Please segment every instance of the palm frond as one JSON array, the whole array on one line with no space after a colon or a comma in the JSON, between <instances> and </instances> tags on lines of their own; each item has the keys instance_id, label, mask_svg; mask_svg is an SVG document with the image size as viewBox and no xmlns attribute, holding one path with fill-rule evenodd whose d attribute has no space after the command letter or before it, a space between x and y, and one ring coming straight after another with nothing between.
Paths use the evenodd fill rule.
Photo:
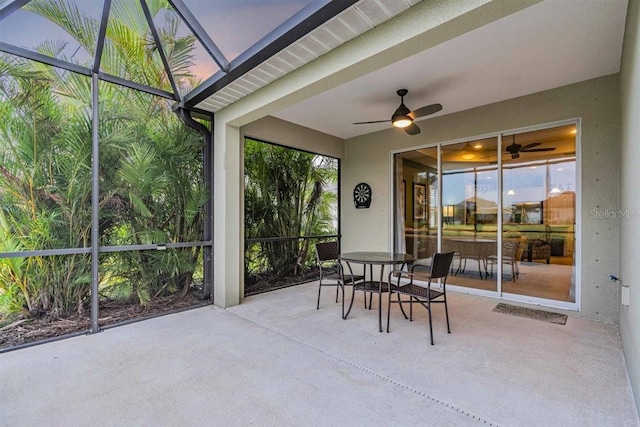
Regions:
<instances>
[{"instance_id":1,"label":"palm frond","mask_svg":"<svg viewBox=\"0 0 640 427\"><path fill-rule=\"evenodd\" d=\"M43 17L57 25L77 41L90 55L94 53L99 24L94 18L81 13L75 2L60 0L48 0L44 1L30 1L24 8Z\"/></svg>"}]
</instances>

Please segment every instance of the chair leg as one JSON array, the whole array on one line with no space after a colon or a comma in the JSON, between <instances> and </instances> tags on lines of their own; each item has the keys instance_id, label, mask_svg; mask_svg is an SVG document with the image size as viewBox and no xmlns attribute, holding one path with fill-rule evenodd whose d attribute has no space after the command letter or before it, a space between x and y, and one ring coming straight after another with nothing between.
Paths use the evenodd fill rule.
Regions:
<instances>
[{"instance_id":1,"label":"chair leg","mask_svg":"<svg viewBox=\"0 0 640 427\"><path fill-rule=\"evenodd\" d=\"M319 309L320 299L322 285L322 281L320 281L318 289L318 294L317 305L317 309Z\"/></svg>"},{"instance_id":2,"label":"chair leg","mask_svg":"<svg viewBox=\"0 0 640 427\"><path fill-rule=\"evenodd\" d=\"M434 345L433 335L432 324L431 305L429 297L427 300L427 306L429 321L430 337L431 345Z\"/></svg>"},{"instance_id":3,"label":"chair leg","mask_svg":"<svg viewBox=\"0 0 640 427\"><path fill-rule=\"evenodd\" d=\"M354 302L355 296L355 285L353 285L352 288L352 294L350 303L346 313L344 313L344 308L343 311L343 319L347 320L346 319L350 312L352 308ZM343 307L344 305L344 297L343 299ZM365 294L365 298L366 300L366 296Z\"/></svg>"},{"instance_id":4,"label":"chair leg","mask_svg":"<svg viewBox=\"0 0 640 427\"><path fill-rule=\"evenodd\" d=\"M448 312L448 307L446 297L446 291L443 295L444 301L445 310L447 326L447 332L451 334L450 327Z\"/></svg>"},{"instance_id":5,"label":"chair leg","mask_svg":"<svg viewBox=\"0 0 640 427\"><path fill-rule=\"evenodd\" d=\"M389 333L390 316L391 302L392 295L391 288L391 284L389 284L390 288L389 293L388 303L387 316L387 327L386 332ZM399 293L398 296L399 298Z\"/></svg>"},{"instance_id":6,"label":"chair leg","mask_svg":"<svg viewBox=\"0 0 640 427\"><path fill-rule=\"evenodd\" d=\"M338 302L339 294L339 287L342 286L338 283L336 286L336 302L335 300L336 304Z\"/></svg>"},{"instance_id":7,"label":"chair leg","mask_svg":"<svg viewBox=\"0 0 640 427\"><path fill-rule=\"evenodd\" d=\"M405 312L403 306L401 299L401 297L399 293L397 295L398 299L398 303L400 307L402 313L406 320L408 317Z\"/></svg>"},{"instance_id":8,"label":"chair leg","mask_svg":"<svg viewBox=\"0 0 640 427\"><path fill-rule=\"evenodd\" d=\"M344 320L345 316L345 304L344 306L345 298L345 288L344 281L341 287L342 293L342 317Z\"/></svg>"}]
</instances>

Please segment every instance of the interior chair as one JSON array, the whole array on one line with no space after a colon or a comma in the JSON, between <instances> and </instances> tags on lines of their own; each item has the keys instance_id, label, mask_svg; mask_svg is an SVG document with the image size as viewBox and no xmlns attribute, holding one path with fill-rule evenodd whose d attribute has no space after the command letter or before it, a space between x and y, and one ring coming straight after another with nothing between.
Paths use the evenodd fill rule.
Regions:
<instances>
[{"instance_id":1,"label":"interior chair","mask_svg":"<svg viewBox=\"0 0 640 427\"><path fill-rule=\"evenodd\" d=\"M459 273L465 273L467 262L469 259L478 263L478 272L481 279L485 278L482 272L484 268L486 275L487 267L487 252L491 250L492 244L484 241L478 241L461 239L453 242L457 244L458 250L456 254L459 256L460 260L458 264L458 268L455 273L456 275Z\"/></svg>"},{"instance_id":2,"label":"interior chair","mask_svg":"<svg viewBox=\"0 0 640 427\"><path fill-rule=\"evenodd\" d=\"M430 268L433 259L433 255L437 252L437 236L428 235L428 236L421 237L423 243L418 247L423 247L426 249L418 252L417 258L412 264L411 268L411 272L417 269L419 270L428 271Z\"/></svg>"},{"instance_id":3,"label":"interior chair","mask_svg":"<svg viewBox=\"0 0 640 427\"><path fill-rule=\"evenodd\" d=\"M389 332L391 303L402 304L409 303L409 320L412 321L413 308L413 304L418 303L428 310L430 338L431 345L434 345L433 335L431 305L435 303L439 303L444 304L447 324L447 332L450 333L450 327L446 295L446 283L454 256L455 251L443 253L436 253L433 258L430 269L429 274L409 272L400 270L394 270L389 273L389 290L387 328L387 332ZM426 286L415 284L413 280L419 280L425 282ZM402 301L400 297L402 295L409 296L409 301ZM437 285L438 279L441 279L440 287L433 289L432 284ZM398 301L392 301L392 294L398 294ZM402 279L409 279L408 283L401 283ZM396 279L396 284L392 283L394 276Z\"/></svg>"},{"instance_id":4,"label":"interior chair","mask_svg":"<svg viewBox=\"0 0 640 427\"><path fill-rule=\"evenodd\" d=\"M521 257L523 261L532 262L536 260L545 260L547 264L549 264L552 251L552 246L549 242L539 239L532 239L528 243L524 248L523 253Z\"/></svg>"},{"instance_id":5,"label":"interior chair","mask_svg":"<svg viewBox=\"0 0 640 427\"><path fill-rule=\"evenodd\" d=\"M509 238L503 239L502 248L503 275L506 269L505 266L510 265L511 267L511 275L512 281L516 281L519 275L519 267L518 262L522 257L525 246L524 242L520 239ZM498 256L494 254L487 256L486 263L490 275L493 276L494 265L497 264Z\"/></svg>"},{"instance_id":6,"label":"interior chair","mask_svg":"<svg viewBox=\"0 0 640 427\"><path fill-rule=\"evenodd\" d=\"M322 287L331 286L336 287L336 304L338 301L339 295L339 291L342 290L343 305L342 314L344 318L344 284L351 285L364 279L364 276L350 274L345 278L342 265L339 260L338 241L329 241L327 242L320 242L315 244L316 252L316 257L320 275L318 291L317 309L319 309L321 293Z\"/></svg>"},{"instance_id":7,"label":"interior chair","mask_svg":"<svg viewBox=\"0 0 640 427\"><path fill-rule=\"evenodd\" d=\"M431 237L429 246L430 250L428 258L420 258L413 262L411 269L411 273L418 272L429 273L433 259L433 255L437 252L437 236L428 236ZM454 251L454 260L458 259L458 269L460 269L462 260L460 256L460 252L458 250L458 245L454 242L446 238L442 238L442 252L447 252ZM452 261L451 270L451 274L454 274L456 267L454 266L455 262Z\"/></svg>"}]
</instances>

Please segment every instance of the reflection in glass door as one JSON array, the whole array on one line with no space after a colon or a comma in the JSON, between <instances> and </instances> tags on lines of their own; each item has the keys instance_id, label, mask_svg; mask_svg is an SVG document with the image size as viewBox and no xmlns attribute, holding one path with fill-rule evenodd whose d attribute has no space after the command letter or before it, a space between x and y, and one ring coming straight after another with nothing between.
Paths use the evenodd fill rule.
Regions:
<instances>
[{"instance_id":1,"label":"reflection in glass door","mask_svg":"<svg viewBox=\"0 0 640 427\"><path fill-rule=\"evenodd\" d=\"M429 266L432 256L437 250L438 189L437 156L438 151L437 147L422 149L396 155L395 165L397 192L395 215L396 245L396 250L414 255L420 264Z\"/></svg>"},{"instance_id":2,"label":"reflection in glass door","mask_svg":"<svg viewBox=\"0 0 640 427\"><path fill-rule=\"evenodd\" d=\"M451 217L445 217L442 226L442 251L455 251L454 264L454 275L450 276L449 284L489 291L497 291L496 276L489 273L487 259L497 254L498 186L497 166L493 160L497 155L497 137L443 146L441 150L442 190L443 211L451 212Z\"/></svg>"},{"instance_id":3,"label":"reflection in glass door","mask_svg":"<svg viewBox=\"0 0 640 427\"><path fill-rule=\"evenodd\" d=\"M505 212L502 231L503 237L503 277L502 292L558 301L575 302L575 285L574 230L576 219L576 173L575 146L576 125L569 125L549 129L503 136L503 203Z\"/></svg>"},{"instance_id":4,"label":"reflection in glass door","mask_svg":"<svg viewBox=\"0 0 640 427\"><path fill-rule=\"evenodd\" d=\"M574 249L576 213L576 124L572 124L530 132L501 135L501 145L498 136L395 154L395 164L397 191L396 206L405 205L403 212L396 209L396 248L414 254L422 263L428 264L435 250L456 252L450 284L473 289L478 293L487 292L530 298L574 303L576 294Z\"/></svg>"}]
</instances>

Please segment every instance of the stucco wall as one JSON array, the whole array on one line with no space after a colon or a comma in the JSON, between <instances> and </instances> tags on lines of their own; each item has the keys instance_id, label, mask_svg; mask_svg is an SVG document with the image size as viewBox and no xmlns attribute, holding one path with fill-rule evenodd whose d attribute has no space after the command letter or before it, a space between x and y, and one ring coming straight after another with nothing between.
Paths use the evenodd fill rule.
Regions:
<instances>
[{"instance_id":1,"label":"stucco wall","mask_svg":"<svg viewBox=\"0 0 640 427\"><path fill-rule=\"evenodd\" d=\"M390 179L390 151L409 148L432 143L448 141L507 130L578 118L582 120L578 151L582 157L579 175L583 194L577 211L582 218L581 250L578 254L581 260L582 292L580 315L609 322L618 322L618 291L608 277L618 271L618 222L592 218L589 213L593 209L618 210L618 166L620 127L619 75L617 74L482 107L419 122L422 132L419 136L410 137L395 128L347 140L345 144L345 157L342 167L342 245L345 250L391 250ZM357 210L347 200L356 184L362 181L370 183L373 193L371 209Z\"/></svg>"},{"instance_id":2,"label":"stucco wall","mask_svg":"<svg viewBox=\"0 0 640 427\"><path fill-rule=\"evenodd\" d=\"M638 22L640 15L640 0L631 0L629 3L622 61L621 78L622 110L621 114L622 128L620 160L620 207L624 211L640 214L640 195L637 188L640 153L640 122L637 115L640 110L640 35L638 31ZM637 258L637 243L640 239L640 218L622 218L620 225L620 276L623 284L629 286L630 306L622 306L620 310L619 327L630 380L635 393L636 405L640 413L640 265Z\"/></svg>"},{"instance_id":3,"label":"stucco wall","mask_svg":"<svg viewBox=\"0 0 640 427\"><path fill-rule=\"evenodd\" d=\"M344 154L344 141L340 138L326 134L301 126L271 116L267 116L240 128L242 136L251 137L274 143L321 154L337 158L342 158Z\"/></svg>"}]
</instances>

